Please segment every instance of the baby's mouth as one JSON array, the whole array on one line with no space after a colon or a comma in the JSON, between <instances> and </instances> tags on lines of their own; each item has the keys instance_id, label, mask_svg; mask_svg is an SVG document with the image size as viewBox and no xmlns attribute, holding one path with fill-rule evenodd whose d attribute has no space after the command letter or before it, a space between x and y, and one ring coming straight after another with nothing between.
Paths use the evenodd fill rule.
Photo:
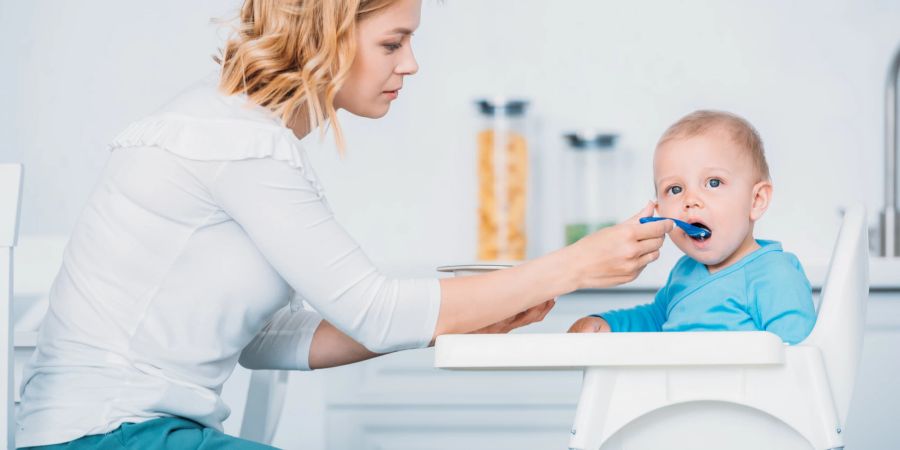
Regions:
<instances>
[{"instance_id":1,"label":"baby's mouth","mask_svg":"<svg viewBox=\"0 0 900 450\"><path fill-rule=\"evenodd\" d=\"M711 230L708 226L701 222L694 222L690 224L707 231L706 235L697 236L693 236L689 235L690 238L696 241L704 241L710 238L712 234Z\"/></svg>"}]
</instances>

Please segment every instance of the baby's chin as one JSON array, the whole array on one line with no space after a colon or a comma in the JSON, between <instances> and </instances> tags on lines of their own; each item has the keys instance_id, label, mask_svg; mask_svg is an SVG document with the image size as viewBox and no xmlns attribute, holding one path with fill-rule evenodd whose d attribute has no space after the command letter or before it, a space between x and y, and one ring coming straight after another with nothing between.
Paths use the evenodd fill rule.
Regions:
<instances>
[{"instance_id":1,"label":"baby's chin","mask_svg":"<svg viewBox=\"0 0 900 450\"><path fill-rule=\"evenodd\" d=\"M689 257L702 264L709 266L718 265L727 259L729 255L725 254L727 252L714 248L699 248L689 237L684 241L676 242L676 246Z\"/></svg>"}]
</instances>

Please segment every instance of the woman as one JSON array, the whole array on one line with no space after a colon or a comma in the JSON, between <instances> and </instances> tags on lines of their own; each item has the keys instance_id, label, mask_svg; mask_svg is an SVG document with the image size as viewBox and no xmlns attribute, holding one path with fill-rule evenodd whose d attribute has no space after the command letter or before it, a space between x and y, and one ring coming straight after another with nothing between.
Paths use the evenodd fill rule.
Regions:
<instances>
[{"instance_id":1,"label":"woman","mask_svg":"<svg viewBox=\"0 0 900 450\"><path fill-rule=\"evenodd\" d=\"M222 422L230 413L218 394L237 362L250 369L315 369L351 363L388 352L428 346L439 334L472 332L503 332L542 319L558 296L579 288L611 286L632 280L646 264L656 259L669 222L638 225L634 220L589 236L575 244L510 269L477 276L446 279L390 279L379 272L334 219L299 139L329 123L343 147L336 109L375 119L386 114L405 77L418 71L409 42L419 22L421 0L245 0L239 29L222 53L220 78L190 89L158 113L131 125L113 141L111 159L75 228L50 295L50 307L24 377L17 437L19 445L55 448L269 448L222 434ZM316 312L302 308L304 299ZM638 215L650 215L650 205Z\"/></svg>"}]
</instances>

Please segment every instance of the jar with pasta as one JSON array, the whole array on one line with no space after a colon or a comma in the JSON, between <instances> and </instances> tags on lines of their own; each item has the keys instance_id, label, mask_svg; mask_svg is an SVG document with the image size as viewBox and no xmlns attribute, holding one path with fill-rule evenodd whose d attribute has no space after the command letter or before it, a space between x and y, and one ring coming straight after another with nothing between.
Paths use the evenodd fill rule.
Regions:
<instances>
[{"instance_id":1,"label":"jar with pasta","mask_svg":"<svg viewBox=\"0 0 900 450\"><path fill-rule=\"evenodd\" d=\"M574 132L563 135L566 143L564 170L564 179L567 185L565 199L565 245L572 244L586 235L603 228L617 223L619 188L624 180L617 179L622 173L616 143L618 135L613 133L583 132Z\"/></svg>"},{"instance_id":2,"label":"jar with pasta","mask_svg":"<svg viewBox=\"0 0 900 450\"><path fill-rule=\"evenodd\" d=\"M525 259L527 242L526 225L526 211L528 202L529 166L528 147L524 126L524 118L527 101L496 98L478 101L478 108L486 122L477 137L478 221L477 259L484 261L513 261Z\"/></svg>"}]
</instances>

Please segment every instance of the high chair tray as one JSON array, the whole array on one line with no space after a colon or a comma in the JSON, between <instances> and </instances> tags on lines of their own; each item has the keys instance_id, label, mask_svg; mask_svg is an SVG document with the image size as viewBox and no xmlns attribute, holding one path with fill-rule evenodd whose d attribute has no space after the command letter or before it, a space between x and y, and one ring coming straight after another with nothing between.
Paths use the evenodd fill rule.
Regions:
<instances>
[{"instance_id":1,"label":"high chair tray","mask_svg":"<svg viewBox=\"0 0 900 450\"><path fill-rule=\"evenodd\" d=\"M605 366L612 367L637 366L777 365L784 362L785 345L778 336L768 332L688 332L652 333L529 334L468 334L438 336L435 345L435 367L447 369L578 369L591 366Z\"/></svg>"}]
</instances>

